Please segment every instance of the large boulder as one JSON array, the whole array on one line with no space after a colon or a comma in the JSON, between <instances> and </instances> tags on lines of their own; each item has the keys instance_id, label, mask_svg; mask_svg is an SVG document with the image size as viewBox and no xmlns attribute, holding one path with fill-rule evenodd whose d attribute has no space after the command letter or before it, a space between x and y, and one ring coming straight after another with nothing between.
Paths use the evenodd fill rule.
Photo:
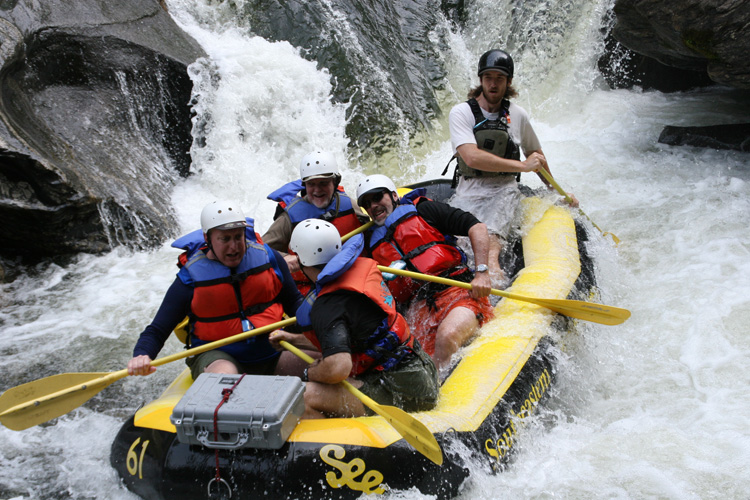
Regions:
<instances>
[{"instance_id":1,"label":"large boulder","mask_svg":"<svg viewBox=\"0 0 750 500\"><path fill-rule=\"evenodd\" d=\"M664 65L685 70L703 72L714 82L742 89L750 89L750 61L747 56L750 52L750 11L747 0L616 0L614 7L616 18L613 36L625 46L639 54L655 59Z\"/></svg>"},{"instance_id":2,"label":"large boulder","mask_svg":"<svg viewBox=\"0 0 750 500\"><path fill-rule=\"evenodd\" d=\"M187 175L190 161L189 150L192 142L189 104L192 86L185 67L203 55L202 49L178 27L157 0L129 0L123 3L106 0L0 0L0 216L3 238L0 256L44 256L81 252L101 252L121 243L141 248L155 244L174 232L175 224L170 201L171 181L179 173Z\"/></svg>"}]
</instances>

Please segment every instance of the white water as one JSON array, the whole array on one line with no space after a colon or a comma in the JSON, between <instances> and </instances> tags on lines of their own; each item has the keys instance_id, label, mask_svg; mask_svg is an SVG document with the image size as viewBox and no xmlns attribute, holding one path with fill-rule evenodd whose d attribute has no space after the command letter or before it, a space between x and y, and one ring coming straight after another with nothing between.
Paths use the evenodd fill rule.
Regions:
<instances>
[{"instance_id":1,"label":"white water","mask_svg":"<svg viewBox=\"0 0 750 500\"><path fill-rule=\"evenodd\" d=\"M601 4L579 0L531 9L509 43L518 54L516 83L559 183L576 194L584 210L603 230L615 233L623 242L616 247L593 231L591 246L597 262L603 302L632 310L632 319L618 327L585 324L561 366L551 402L520 435L516 458L503 473L488 477L477 471L461 498L655 498L682 499L746 498L750 489L750 431L747 424L750 353L750 243L746 220L750 212L750 154L661 145L655 142L663 126L745 122L750 119L749 94L719 88L683 94L604 89L594 70ZM194 81L202 96L197 111L212 120L205 150L194 151L194 177L179 182L174 191L175 210L185 231L195 228L201 206L217 196L238 199L263 232L270 224L274 206L264 195L296 176L298 159L314 147L324 147L337 154L349 192L366 171L354 161L347 162L343 107L330 103L329 75L299 57L291 45L252 38L230 25L221 4L208 7L200 0L169 0L174 17L205 47L213 62L194 65ZM67 267L41 266L34 275L0 286L1 391L27 381L57 373L119 370L127 363L138 334L151 319L175 271L176 252L166 244L158 251L133 254L119 250L104 256L83 256ZM112 385L87 405L50 424L18 432L0 428L0 497L132 499L109 466L109 446L123 420L143 401L155 397L182 366L177 361L148 378L127 378ZM485 29L453 36L451 83L454 103L461 99L471 83L475 57L504 35ZM443 126L431 152L409 165L381 165L401 183L437 177L451 153ZM504 9L489 1L473 15L499 20ZM424 495L411 491L394 494L393 498L420 499ZM211 70L222 76L216 88L210 87ZM173 339L162 354L180 349Z\"/></svg>"}]
</instances>

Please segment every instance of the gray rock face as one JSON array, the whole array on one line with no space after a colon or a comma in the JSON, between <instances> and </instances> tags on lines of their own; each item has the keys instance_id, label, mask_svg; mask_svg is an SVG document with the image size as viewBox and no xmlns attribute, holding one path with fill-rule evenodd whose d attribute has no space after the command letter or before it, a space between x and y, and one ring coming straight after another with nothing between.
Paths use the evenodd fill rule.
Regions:
<instances>
[{"instance_id":1,"label":"gray rock face","mask_svg":"<svg viewBox=\"0 0 750 500\"><path fill-rule=\"evenodd\" d=\"M183 33L156 0L130 0L121 3L104 0L0 0L0 220L4 241L0 255L48 256L67 253L104 251L120 243L142 248L159 242L172 233L174 225L170 200L171 180L179 173L187 175L192 140L189 103L192 86L185 67L204 54L196 42Z\"/></svg>"},{"instance_id":2,"label":"gray rock face","mask_svg":"<svg viewBox=\"0 0 750 500\"><path fill-rule=\"evenodd\" d=\"M285 40L303 49L302 56L330 70L334 85L333 98L340 102L353 103L348 117L347 136L351 138L351 145L364 154L380 155L398 147L400 127L404 126L412 132L430 127L430 121L440 112L436 93L444 85L445 73L440 52L433 38L442 36L437 27L441 19L440 4L430 0L379 0L368 2L333 0L329 2L310 2L303 0L249 0L238 4L237 17L246 20L253 33L270 40Z\"/></svg>"},{"instance_id":3,"label":"gray rock face","mask_svg":"<svg viewBox=\"0 0 750 500\"><path fill-rule=\"evenodd\" d=\"M614 37L631 50L657 60L665 65L688 70L706 72L712 81L737 88L750 89L750 5L747 0L616 0L614 8L617 20L613 33Z\"/></svg>"}]
</instances>

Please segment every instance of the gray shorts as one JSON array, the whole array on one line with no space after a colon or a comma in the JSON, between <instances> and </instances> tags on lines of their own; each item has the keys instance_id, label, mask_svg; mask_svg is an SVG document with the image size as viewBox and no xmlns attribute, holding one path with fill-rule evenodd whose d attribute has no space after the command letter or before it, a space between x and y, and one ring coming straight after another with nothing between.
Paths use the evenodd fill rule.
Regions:
<instances>
[{"instance_id":1,"label":"gray shorts","mask_svg":"<svg viewBox=\"0 0 750 500\"><path fill-rule=\"evenodd\" d=\"M438 372L430 356L426 354L415 339L415 352L411 358L402 362L395 368L386 372L375 370L369 371L358 377L363 383L361 391L380 404L395 406L400 408L407 412L428 410L434 408L437 403L439 390ZM374 414L367 407L368 416Z\"/></svg>"},{"instance_id":2,"label":"gray shorts","mask_svg":"<svg viewBox=\"0 0 750 500\"><path fill-rule=\"evenodd\" d=\"M471 213L479 220L487 225L488 232L498 236L504 241L508 241L518 221L517 212L522 196L514 176L510 176L496 177L461 178L454 195L447 203L452 206Z\"/></svg>"},{"instance_id":3,"label":"gray shorts","mask_svg":"<svg viewBox=\"0 0 750 500\"><path fill-rule=\"evenodd\" d=\"M246 363L248 364L239 363L234 357L227 353L218 349L214 349L186 359L186 364L190 367L192 376L194 380L213 362L219 360L226 360L232 362L240 373L245 373L255 375L273 375L280 356L276 356L268 360L257 363Z\"/></svg>"}]
</instances>

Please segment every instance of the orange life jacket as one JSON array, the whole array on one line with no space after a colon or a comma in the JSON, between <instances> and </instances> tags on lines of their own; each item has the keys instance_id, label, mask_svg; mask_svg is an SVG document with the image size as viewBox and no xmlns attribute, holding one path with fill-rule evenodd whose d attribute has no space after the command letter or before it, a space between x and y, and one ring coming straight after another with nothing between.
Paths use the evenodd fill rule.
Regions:
<instances>
[{"instance_id":1,"label":"orange life jacket","mask_svg":"<svg viewBox=\"0 0 750 500\"><path fill-rule=\"evenodd\" d=\"M366 343L367 349L363 352L351 353L353 365L350 376L356 376L371 369L387 371L397 365L403 357L413 352L413 340L407 323L403 316L397 312L394 299L384 281L375 261L368 258L357 258L351 266L333 281L320 287L317 293L318 297L340 290L362 293L379 306L386 314L383 324L370 334ZM319 348L319 343L316 337L308 335ZM305 301L308 307L312 307L312 301ZM298 310L298 320L301 311Z\"/></svg>"},{"instance_id":2,"label":"orange life jacket","mask_svg":"<svg viewBox=\"0 0 750 500\"><path fill-rule=\"evenodd\" d=\"M194 347L282 320L283 306L276 299L282 288L281 274L269 248L264 245L247 241L247 251L240 265L232 270L219 262L207 259L205 246L192 255L180 272L189 274L194 291L189 314L191 334L191 345ZM268 334L220 347L242 363L260 362L279 355L268 341Z\"/></svg>"}]
</instances>

